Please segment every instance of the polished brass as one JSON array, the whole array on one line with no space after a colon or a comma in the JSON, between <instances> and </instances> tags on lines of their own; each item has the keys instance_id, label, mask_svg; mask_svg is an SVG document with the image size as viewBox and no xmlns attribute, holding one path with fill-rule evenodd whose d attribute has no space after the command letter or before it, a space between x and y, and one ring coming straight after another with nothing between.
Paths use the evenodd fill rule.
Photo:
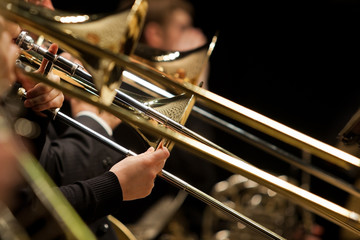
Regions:
<instances>
[{"instance_id":1,"label":"polished brass","mask_svg":"<svg viewBox=\"0 0 360 240\"><path fill-rule=\"evenodd\" d=\"M21 23L31 30L45 33L56 41L64 45L65 49L78 56L89 55L100 59L105 58L135 74L145 79L167 87L175 92L186 92L193 95L204 105L233 119L243 123L294 146L309 152L337 165L348 169L350 165L360 166L360 159L321 142L286 126L251 110L206 90L187 82L177 82L165 73L150 67L124 54L116 54L106 49L102 49L85 40L74 38L71 34L67 33L61 25L53 22L37 14L31 15L28 10L23 11L7 1L0 8L1 13L10 19ZM287 197L296 203L313 212L355 233L360 235L360 217L358 213L350 211L323 198L291 184L255 167L240 159L213 148L205 144L164 127L155 126L144 118L140 118L117 106L104 104L101 99L68 85L59 85L31 73L27 73L32 77L60 89L66 93L72 95L111 113L123 120L139 127L144 131L173 141L181 147L222 167L234 173L238 173Z\"/></svg>"},{"instance_id":2,"label":"polished brass","mask_svg":"<svg viewBox=\"0 0 360 240\"><path fill-rule=\"evenodd\" d=\"M193 131L185 127L184 124L193 107L195 100L192 96L181 94L175 96L158 98L148 97L128 91L124 89L116 89L115 102L120 104L121 106L130 107L164 125L200 141L229 154L236 157L235 155L217 145ZM17 45L21 47L22 53L19 58L21 64L25 64L36 69L39 67L41 62L39 58L45 58L53 64L53 72L59 76L64 80L78 87L84 88L87 91L99 94L97 89L92 85L93 77L87 72L81 66L55 54L51 53L44 48L36 44L28 32L22 31L16 40ZM164 142L162 143L171 150L173 143L166 140L154 138L147 136L137 127L133 126L144 138L150 145L155 147L160 142ZM196 53L188 53L191 55L195 54L196 56L200 55L201 59L196 60L204 60L203 63L206 64L203 53L200 54ZM176 64L176 60L171 62L171 64ZM211 43L209 49L215 44ZM197 75L201 72L198 68ZM124 75L122 79L127 79ZM210 49L207 53L209 56Z\"/></svg>"},{"instance_id":3,"label":"polished brass","mask_svg":"<svg viewBox=\"0 0 360 240\"><path fill-rule=\"evenodd\" d=\"M352 165L358 167L360 166L360 159L322 142L308 136L247 108L233 102L216 94L189 83L185 82L179 83L163 72L142 63L126 55L113 53L107 49L103 49L94 45L85 39L76 39L71 32L67 32L64 25L40 14L42 11L27 8L23 9L19 7L9 0L2 1L0 10L2 15L13 21L18 22L25 28L35 33L41 34L58 43L75 56L86 62L83 58L84 56L89 62L91 58L108 59L118 65L123 66L129 71L151 82L155 82L172 90L178 93L186 92L195 96L197 101L209 108L233 119L248 125L253 128L317 156L325 160L347 169ZM50 12L46 12L54 17L57 14ZM89 67L85 64L85 68Z\"/></svg>"},{"instance_id":4,"label":"polished brass","mask_svg":"<svg viewBox=\"0 0 360 240\"><path fill-rule=\"evenodd\" d=\"M136 238L128 228L117 219L111 215L106 216L109 220L117 236L117 239L120 240L136 240Z\"/></svg>"},{"instance_id":5,"label":"polished brass","mask_svg":"<svg viewBox=\"0 0 360 240\"><path fill-rule=\"evenodd\" d=\"M120 93L118 90L116 97L121 93L123 96L127 96L132 102L136 101L136 105L135 108L132 104L116 98L115 102L120 106L133 109L135 114L141 115L149 119L154 118L154 124L164 124L168 126L172 123L177 123L182 127L177 129L179 131L183 130L183 126L187 119L195 102L194 98L185 94L181 94L170 98L157 98L140 95L123 89ZM52 70L54 74L59 75L61 79L66 81L77 87L93 93L99 95L97 89L92 86L91 82L85 81L75 73L71 74L63 69L60 64L54 63ZM154 137L143 132L141 129L134 125L131 126L138 132L149 145L155 148L161 143L170 150L173 148L174 143L165 139ZM41 62L39 58L29 52L22 50L18 59L21 61L17 63L37 70ZM143 109L147 109L154 112L155 116L149 115L147 111L140 111ZM139 106L139 103L143 105L141 109L137 110L136 106ZM61 59L56 54L54 59ZM78 67L73 67L70 69L77 69ZM159 115L161 119L155 117ZM23 33L19 34L24 36ZM76 66L76 64L71 65Z\"/></svg>"},{"instance_id":6,"label":"polished brass","mask_svg":"<svg viewBox=\"0 0 360 240\"><path fill-rule=\"evenodd\" d=\"M195 49L187 51L167 51L150 47L144 44L139 43L134 52L133 57L138 60L147 64L170 76L172 76L174 80L181 82L185 81L195 85L199 85L198 79L205 69L208 62L210 56L215 46L217 39L217 34L212 39L212 41L201 46Z\"/></svg>"},{"instance_id":7,"label":"polished brass","mask_svg":"<svg viewBox=\"0 0 360 240\"><path fill-rule=\"evenodd\" d=\"M156 111L178 123L184 125L188 117L195 102L195 100L192 96L188 96L184 94L176 96L170 98L164 99L153 99L146 101L142 101L143 104L150 107ZM174 142L164 138L159 138L152 135L147 134L142 131L135 125L131 124L149 145L155 148L161 143L171 151L174 145ZM152 119L144 113L140 113L144 118ZM158 122L154 121L154 124L159 124Z\"/></svg>"},{"instance_id":8,"label":"polished brass","mask_svg":"<svg viewBox=\"0 0 360 240\"><path fill-rule=\"evenodd\" d=\"M360 214L350 211L342 207L316 195L303 189L289 183L251 165L239 158L235 158L225 153L210 147L200 142L164 127L156 127L150 122L143 118L139 118L116 105L104 105L98 98L70 85L58 84L32 73L27 73L32 77L51 86L59 89L65 93L71 95L111 113L123 120L134 124L150 134L164 137L173 141L181 147L197 155L210 161L231 172L239 174L261 184L278 193L283 195L296 203L309 210L357 234L360 234Z\"/></svg>"},{"instance_id":9,"label":"polished brass","mask_svg":"<svg viewBox=\"0 0 360 240\"><path fill-rule=\"evenodd\" d=\"M265 228L259 224L244 216L229 207L186 182L175 176L163 169L158 175L160 177L195 197L207 204L221 211L225 214L237 221L239 221L248 226L258 231L265 236L272 239L283 239L282 237L272 231ZM127 149L108 138L91 129L59 111L55 114L52 110L45 111L51 115L51 118L54 114L61 122L76 129L81 131L87 135L94 138L100 142L126 156L136 156L137 154L128 149ZM123 228L117 223L113 222L116 226L117 234L120 240L126 237L131 238L131 235L127 234L127 231L122 231ZM19 89L18 92L21 96L26 97L26 93L24 89ZM108 216L109 219L114 219L110 217L112 216Z\"/></svg>"},{"instance_id":10,"label":"polished brass","mask_svg":"<svg viewBox=\"0 0 360 240\"><path fill-rule=\"evenodd\" d=\"M85 49L79 49L70 42L62 41L55 36L64 35L81 42L85 42L107 52L116 54L121 53L128 55L132 53L136 45L141 32L148 5L147 0L136 0L130 9L109 15L100 14L86 15L73 14L68 12L54 11L24 2L24 1L15 0L13 1L1 1L1 14L13 21L17 22L25 29L27 29L36 34L40 35L44 34L50 40L54 40L62 46L81 61L94 78L94 82L98 89L102 89L100 95L105 103L110 104L114 97L114 90L118 88L121 84L121 74L124 68L111 59L104 56L100 58ZM47 36L48 31L45 29L58 29L57 33L51 33ZM34 19L41 27L31 24Z\"/></svg>"},{"instance_id":11,"label":"polished brass","mask_svg":"<svg viewBox=\"0 0 360 240\"><path fill-rule=\"evenodd\" d=\"M151 118L142 112L138 111L130 106L123 108L123 104L112 104L115 106L129 111L138 118L145 119L154 126L160 128L167 128L166 122L172 120L184 124L193 104L194 100L183 94L169 98L157 99L159 98L148 97L129 92L128 94L142 102L144 105L149 106L165 115L169 117L163 124L151 120ZM182 189L213 207L217 208L236 220L242 222L258 231L268 237L275 239L283 239L274 233L230 208L187 183L168 172L163 169L158 176ZM108 139L101 136L95 132L71 119L60 112L58 112L56 117L61 119L64 123L77 128L104 143L115 150L130 156L136 155L129 150L125 149ZM140 126L130 123L151 146L156 147L161 143L171 151L174 142L157 136L151 135L141 130ZM30 62L23 68L27 71L31 72L38 68L39 61L32 61L28 55L25 59L19 58ZM77 89L86 90L85 86L82 84L80 88L72 83L72 80L66 80L66 82L71 83L70 87L76 87ZM99 96L90 91L86 91L90 96L97 97ZM25 97L27 95L23 94L21 95Z\"/></svg>"},{"instance_id":12,"label":"polished brass","mask_svg":"<svg viewBox=\"0 0 360 240\"><path fill-rule=\"evenodd\" d=\"M203 109L196 105L193 106L191 114L214 127L258 148L270 154L311 175L316 177L321 180L342 190L357 198L360 198L360 190L352 184L322 169L304 161L299 157L270 142L263 139L228 121L223 118ZM130 85L135 86L141 91L150 95L161 97L172 97L173 94L150 83L126 71L123 73L123 84L129 83ZM339 138L344 139L341 133ZM358 138L352 138L352 142ZM349 137L348 139L345 141L349 141ZM347 134L348 137L351 136Z\"/></svg>"}]
</instances>

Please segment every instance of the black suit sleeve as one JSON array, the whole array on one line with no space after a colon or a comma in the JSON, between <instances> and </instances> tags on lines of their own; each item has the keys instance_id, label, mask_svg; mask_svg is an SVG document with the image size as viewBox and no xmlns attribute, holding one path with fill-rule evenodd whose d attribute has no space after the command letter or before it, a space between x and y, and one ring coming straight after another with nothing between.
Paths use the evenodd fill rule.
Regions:
<instances>
[{"instance_id":1,"label":"black suit sleeve","mask_svg":"<svg viewBox=\"0 0 360 240\"><path fill-rule=\"evenodd\" d=\"M101 174L110 169L110 167L123 158L124 156L91 137L72 127L69 127L64 133L52 140L48 135L39 161L58 186L69 184L101 175ZM93 119L87 116L83 116L76 119L76 120L90 128L107 137L110 138L104 128Z\"/></svg>"},{"instance_id":2,"label":"black suit sleeve","mask_svg":"<svg viewBox=\"0 0 360 240\"><path fill-rule=\"evenodd\" d=\"M109 148L95 139L72 127L69 127L59 136L52 138L50 133L47 136L44 147L39 161L58 186L67 199L82 218L87 222L92 222L95 220L117 211L122 201L122 189L115 174L108 171L110 167L124 157L124 156ZM110 137L102 126L92 118L87 116L77 117L76 120L103 135L109 138Z\"/></svg>"},{"instance_id":3,"label":"black suit sleeve","mask_svg":"<svg viewBox=\"0 0 360 240\"><path fill-rule=\"evenodd\" d=\"M48 133L40 159L41 164L51 177L74 208L86 222L91 222L114 212L118 209L122 201L122 189L115 174L108 171L110 167L124 157L124 156L106 146L95 139L70 126L64 133L52 139ZM87 116L77 117L76 120L103 135L109 138L110 137L102 126L92 118Z\"/></svg>"},{"instance_id":4,"label":"black suit sleeve","mask_svg":"<svg viewBox=\"0 0 360 240\"><path fill-rule=\"evenodd\" d=\"M79 181L73 184L65 186L61 186L60 189L63 194L78 213L86 222L90 222L107 215L117 210L122 201L122 191L119 183L117 178L115 174L111 172L107 172L94 178L83 181Z\"/></svg>"},{"instance_id":5,"label":"black suit sleeve","mask_svg":"<svg viewBox=\"0 0 360 240\"><path fill-rule=\"evenodd\" d=\"M49 119L38 115L28 109L24 109L19 97L15 94L20 84L15 84L9 93L4 99L0 99L0 104L7 112L10 121L14 122L21 117L28 119L38 126L41 130L36 137L29 139L24 139L24 143L30 147L34 156L39 159L41 164L60 189L70 203L82 218L87 222L91 222L107 215L117 210L122 201L122 189L115 174L108 171L112 165L124 157L118 153L111 149L106 147L94 139L75 129L69 127L60 137L50 138L48 131L52 125L49 125ZM79 117L78 120L98 132L109 137L104 129L94 120L89 117Z\"/></svg>"}]
</instances>

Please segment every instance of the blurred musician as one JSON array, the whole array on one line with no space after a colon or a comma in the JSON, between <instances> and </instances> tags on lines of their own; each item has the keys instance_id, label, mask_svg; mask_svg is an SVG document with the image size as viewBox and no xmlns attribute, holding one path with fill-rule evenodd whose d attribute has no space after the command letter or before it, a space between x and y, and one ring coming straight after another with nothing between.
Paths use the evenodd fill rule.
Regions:
<instances>
[{"instance_id":1,"label":"blurred musician","mask_svg":"<svg viewBox=\"0 0 360 240\"><path fill-rule=\"evenodd\" d=\"M181 52L192 50L202 46L207 43L207 39L201 29L194 27L193 19L195 12L194 8L190 2L186 0L171 0L167 1L161 0L150 0L147 16L145 21L144 28L140 41L154 48L169 51L183 51ZM208 87L208 82L209 65L206 63L206 69L195 84L199 85L202 81L204 89Z\"/></svg>"},{"instance_id":2,"label":"blurred musician","mask_svg":"<svg viewBox=\"0 0 360 240\"><path fill-rule=\"evenodd\" d=\"M14 137L7 124L6 121L2 115L2 111L0 109L0 202L4 202L6 203L10 201L12 189L14 188L20 179L17 165L16 156L17 150ZM2 95L16 79L15 70L15 66L14 64L17 57L18 49L15 45L11 43L11 34L7 30L8 25L6 24L4 19L0 15L0 63L2 67L0 69L0 95Z\"/></svg>"}]
</instances>

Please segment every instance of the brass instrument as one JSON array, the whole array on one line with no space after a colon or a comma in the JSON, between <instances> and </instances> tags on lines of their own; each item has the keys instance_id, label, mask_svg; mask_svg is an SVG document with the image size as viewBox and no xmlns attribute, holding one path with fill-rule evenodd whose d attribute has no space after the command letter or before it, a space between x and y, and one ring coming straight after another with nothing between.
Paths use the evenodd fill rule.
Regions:
<instances>
[{"instance_id":1,"label":"brass instrument","mask_svg":"<svg viewBox=\"0 0 360 240\"><path fill-rule=\"evenodd\" d=\"M253 220L261 222L266 226L283 236L294 236L294 232L299 232L303 226L303 220L302 213L297 205L283 196L276 193L265 187L238 174L234 174L229 177L215 184L212 190L212 196L221 201L245 214ZM232 239L234 240L243 239L241 240L264 239L259 236L254 235L251 230L240 224L234 222L225 215L215 209L207 207L204 213L203 222L203 239ZM295 185L299 185L296 181L286 176L277 176Z\"/></svg>"},{"instance_id":2,"label":"brass instrument","mask_svg":"<svg viewBox=\"0 0 360 240\"><path fill-rule=\"evenodd\" d=\"M127 105L128 107L136 109L141 112L164 125L211 146L224 152L230 153L193 131L185 127L184 124L196 100L192 96L188 96L184 94L163 98L155 98L143 96L138 94L132 93L123 89L115 89L115 100L118 105ZM92 82L93 82L92 76L88 73L80 66L60 56L49 53L47 50L36 44L26 31L22 31L16 41L17 45L24 49L20 56L20 60L37 69L40 64L40 60L32 55L28 52L34 52L50 61L54 64L54 72L65 80L74 84L79 87L83 88L87 91L98 95L100 94ZM151 146L155 147L162 140L151 140L149 136L145 136L135 125L134 127ZM187 71L186 78L194 80L199 73L199 70ZM196 52L197 61L203 62L203 54ZM203 45L200 49L209 55L209 51ZM171 149L170 142L165 140L164 145ZM194 58L190 52L188 56Z\"/></svg>"},{"instance_id":3,"label":"brass instrument","mask_svg":"<svg viewBox=\"0 0 360 240\"><path fill-rule=\"evenodd\" d=\"M91 76L97 76L93 68L97 65L87 61L92 58L105 59L148 81L165 87L177 93L185 92L195 96L198 101L211 109L269 135L324 159L346 169L351 166L360 167L360 159L321 142L262 115L190 83L174 81L172 77L125 54L115 53L101 47L96 46L86 39L78 38L75 30L68 30L68 24L61 24L56 20L57 12L45 14L33 7L30 12L28 8L23 8L11 1L2 1L0 9L0 13L9 19L18 22L31 31L42 34L60 44L68 51L86 63L85 69L89 69ZM125 121L139 127L147 133L173 141L181 147L222 167L234 173L239 174L260 184L284 196L305 208L355 233L360 235L360 214L350 211L327 200L287 182L255 167L238 157L233 156L185 135L160 125L154 125L143 118L139 118L128 111L108 102L104 102L100 97L82 91L72 85L59 85L29 72L28 74L38 80L60 89L66 93L83 100L111 113ZM100 81L100 77L94 77L94 82Z\"/></svg>"},{"instance_id":4,"label":"brass instrument","mask_svg":"<svg viewBox=\"0 0 360 240\"><path fill-rule=\"evenodd\" d=\"M246 217L234 210L225 205L188 183L170 173L163 169L158 175L165 180L183 190L189 193L200 200L221 211L226 214L231 218L235 220L240 221L246 225L258 231L263 234L267 237L273 239L283 239L282 237L265 228L259 224ZM117 151L127 156L133 156L138 155L130 150L125 148L82 124L64 114L60 111L55 112L51 111L47 111L48 114L50 114L52 118L56 116L61 121L68 125L73 127L94 138L100 142ZM19 89L19 94L26 98L25 89Z\"/></svg>"},{"instance_id":5,"label":"brass instrument","mask_svg":"<svg viewBox=\"0 0 360 240\"><path fill-rule=\"evenodd\" d=\"M325 173L320 169L305 163L297 157L266 141L261 139L250 133L210 113L203 110L192 103L192 113L195 113L197 117L203 118L211 124L227 132L276 156L300 169L309 173L353 195L360 197L360 191L344 181L333 176L329 173ZM152 49L143 45L135 49L136 58L178 78L178 70L175 66L182 66L182 62L206 62L214 47L217 37L215 36L209 46L205 45L197 49L183 53L178 53ZM86 81L86 85L84 86L84 81L73 83L79 86L88 87L92 85L92 76L88 73L80 66L61 57L50 53L45 49L35 44L33 39L24 30L19 36L16 43L24 50L22 60L32 62L28 63L37 67L40 65L40 60L29 55L26 51L34 51L50 61L54 62L54 70L57 75L61 76L69 81L69 76L65 77L64 72L68 75L82 78ZM116 89L116 98L124 103L136 108L160 122L172 128L200 141L220 150L232 154L183 126L188 114L187 112L180 122L180 118L176 121L152 110L152 107L159 112L159 108L155 107L154 98L146 99L142 96L128 96L126 91ZM124 82L134 86L151 95L169 98L170 101L177 104L175 100L174 95L165 90L159 88L147 82L145 87L128 73L126 70L122 78ZM185 74L181 80L187 81L193 83L202 70L201 67L181 68L186 69ZM142 136L146 139L149 144L154 146L159 142L152 142L138 129L137 129ZM90 91L98 91L92 86ZM147 103L152 102L152 105ZM183 113L185 111L178 111ZM145 107L150 106L151 108Z\"/></svg>"}]
</instances>

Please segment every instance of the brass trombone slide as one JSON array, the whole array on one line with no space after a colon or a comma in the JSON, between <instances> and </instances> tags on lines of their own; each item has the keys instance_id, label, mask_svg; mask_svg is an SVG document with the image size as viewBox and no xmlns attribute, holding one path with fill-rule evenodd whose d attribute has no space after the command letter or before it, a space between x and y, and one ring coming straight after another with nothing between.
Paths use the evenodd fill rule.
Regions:
<instances>
[{"instance_id":1,"label":"brass trombone slide","mask_svg":"<svg viewBox=\"0 0 360 240\"><path fill-rule=\"evenodd\" d=\"M195 105L194 104L191 114L201 119L215 127L244 141L290 164L330 184L335 186L344 191L356 197L360 198L360 190L353 185L345 181L310 164L303 161L298 157L271 143L258 137L243 129ZM125 81L130 81L141 88L145 88L150 91L154 92L154 93L163 97L173 97L174 95L163 89L161 89L151 83L144 80L124 70Z\"/></svg>"},{"instance_id":2,"label":"brass trombone slide","mask_svg":"<svg viewBox=\"0 0 360 240\"><path fill-rule=\"evenodd\" d=\"M150 123L144 119L135 117L127 111L114 105L105 105L100 102L99 98L84 92L83 91L65 83L60 85L36 74L30 73L26 73L30 76L37 80L59 89L65 93L71 95L111 113L123 120L134 124L141 127L144 131L148 131L149 133L164 137L175 142L181 147L186 149L197 155L210 161L234 173L238 173L287 197L291 200L305 208L355 233L360 235L360 216L358 213L351 211L329 201L303 189L293 185L272 175L249 164L239 158L235 158L229 155L200 142L167 128L155 127Z\"/></svg>"},{"instance_id":3,"label":"brass trombone slide","mask_svg":"<svg viewBox=\"0 0 360 240\"><path fill-rule=\"evenodd\" d=\"M318 169L303 163L301 160L279 149L274 148L274 146L257 138L255 136L249 135L249 132L241 135L242 138L246 137L248 141L253 141L254 144L268 151L273 151L272 153L279 156L298 167L313 174L318 177L359 197L359 191L352 186L325 173ZM186 134L187 129L178 123L155 111L147 106L145 106L136 100L118 90L116 97L125 104L128 104L153 117L164 125L172 128L182 133L199 141L199 138L195 138L190 134ZM28 50L35 48L38 48L37 52L44 56L49 60L54 62L54 65L61 65L64 71L71 75L71 69L80 69L75 64L54 56L32 43L26 33L23 32L20 36L19 45ZM91 82L91 75L85 72L78 74L74 74L72 75L84 76L85 80L88 80L83 88L89 87L92 93L97 93L96 89ZM173 177L166 179L174 184ZM56 64L61 61L66 62L66 65ZM191 195L200 195L193 193L196 191L192 191ZM179 180L174 183L179 186ZM179 188L184 189L183 184ZM210 146L207 142L201 141ZM115 146L115 150L120 148ZM26 41L22 38L28 38ZM79 81L80 85L84 83ZM114 147L112 144L107 144L111 146ZM171 95L169 92L167 96Z\"/></svg>"},{"instance_id":4,"label":"brass trombone slide","mask_svg":"<svg viewBox=\"0 0 360 240\"><path fill-rule=\"evenodd\" d=\"M68 60L60 56L51 53L34 43L34 41L26 31L22 31L16 40L16 44L25 51L33 51L45 58L65 72L81 86L94 93L94 94L101 95L94 85L92 76L79 65ZM143 113L166 126L171 128L188 136L236 157L236 156L186 127L163 114L146 105L129 95L119 89L115 89L116 93L115 100L121 103L137 109ZM37 61L37 64L40 64L40 60L36 59L33 62Z\"/></svg>"},{"instance_id":5,"label":"brass trombone slide","mask_svg":"<svg viewBox=\"0 0 360 240\"><path fill-rule=\"evenodd\" d=\"M19 22L33 32L43 34L55 40L76 56L82 56L80 51L102 58L106 58L124 67L128 70L150 81L156 81L175 90L177 89L194 94L204 104L217 111L286 142L308 151L340 166L347 168L349 163L359 167L359 159L318 141L283 125L251 110L237 104L208 91L186 83L182 84L171 81L165 74L142 64L125 55L113 53L82 40L76 39L60 29L60 23L54 23L34 13L19 9L7 1L2 1L0 9L1 14L13 21ZM295 186L290 184L243 161L186 136L166 128L155 127L143 119L139 119L124 110L114 106L101 103L98 98L85 94L74 88L56 84L45 79L40 80L63 91L109 112L122 119L140 127L151 134L159 135L175 142L180 146L234 173L238 173L287 197L306 208L358 234L360 233L359 214L348 210ZM34 77L38 77L28 73Z\"/></svg>"},{"instance_id":6,"label":"brass trombone slide","mask_svg":"<svg viewBox=\"0 0 360 240\"><path fill-rule=\"evenodd\" d=\"M247 226L253 229L266 237L270 239L284 239L284 238L270 230L243 215L214 198L205 193L188 183L163 169L158 175L159 177L168 182L185 191L194 197L215 208L226 214L233 219L241 222ZM136 156L137 154L130 150L125 148L108 138L102 135L88 127L73 119L60 111L51 111L49 110L45 112L53 119L57 119L69 126L73 127L94 138L103 144L113 149L118 152L123 154L127 156ZM26 97L25 89L20 88L18 92L20 96Z\"/></svg>"},{"instance_id":7,"label":"brass trombone slide","mask_svg":"<svg viewBox=\"0 0 360 240\"><path fill-rule=\"evenodd\" d=\"M302 161L297 157L259 138L254 135L207 112L198 107L194 106L192 112L201 117L215 126L251 144L256 146L269 153L317 177L322 180L339 188L359 198L360 198L360 191L352 185L335 177L330 174L323 171ZM62 57L48 52L47 50L36 44L26 31L22 31L16 40L16 44L25 51L33 51L39 54L67 73L82 86L97 94L98 90L94 87L92 76L79 65L68 60ZM147 106L117 88L116 93L115 100L135 108L159 122L194 139L198 140L208 145L230 154L235 157L235 155L218 146L212 142L168 117ZM174 95L163 90L156 93L167 97L173 97ZM40 64L40 60L36 58L37 64ZM151 85L156 87L147 81L147 86ZM130 76L125 71L124 75ZM134 78L130 80L137 81ZM142 84L138 82L136 84Z\"/></svg>"},{"instance_id":8,"label":"brass trombone slide","mask_svg":"<svg viewBox=\"0 0 360 240\"><path fill-rule=\"evenodd\" d=\"M199 116L204 118L213 125L251 144L256 146L269 153L317 177L322 180L339 188L359 198L360 198L360 191L352 185L325 172L309 164L305 163L297 157L279 148L268 142L259 138L254 135L227 122L205 111L198 107L194 106L192 111ZM50 53L45 49L35 44L34 40L30 37L26 31L22 31L16 40L17 45L26 51L33 51L39 54L67 73L82 86L97 94L98 94L98 90L94 87L92 76L79 65L57 55ZM145 105L140 102L119 89L115 89L116 93L115 100L135 108L159 122L194 139L198 140L208 145L216 148L235 157L235 155L218 146L212 142L168 117ZM156 93L168 97L173 97L172 93L167 93L165 89ZM37 64L40 64L40 60L36 58ZM147 82L147 85L152 85L151 83Z\"/></svg>"},{"instance_id":9,"label":"brass trombone slide","mask_svg":"<svg viewBox=\"0 0 360 240\"><path fill-rule=\"evenodd\" d=\"M82 86L89 89L94 94L98 95L97 89L93 85L91 75L84 71L77 65L67 60L50 53L33 43L33 40L28 36L26 32L22 32L17 40L18 45L27 50L36 49L36 52L51 61L52 61L55 66L59 67L68 74L76 77L84 78L85 84L79 79L77 82ZM263 227L255 225L255 223L249 222L250 220L243 217L233 210L228 208L209 196L173 175L164 170L159 176L167 181L184 190L204 202L230 215L237 220L241 221L253 228L259 231L269 231L267 230L263 230ZM178 123L142 104L119 90L117 90L116 100L120 101L125 104L128 104L134 107L148 115L152 116L164 125L172 128L192 138L199 140L199 138L195 138L190 134L186 134L186 128ZM59 112L56 117L67 124L75 127L81 130L85 133L88 134L117 151L127 155L134 155L136 154L122 147L98 134L90 129L80 125L67 117L67 116ZM328 178L332 179L325 174L324 174ZM37 59L39 63L41 61ZM206 144L206 142L200 141ZM267 235L271 235L268 232ZM33 67L38 67L37 65ZM81 73L76 73L78 71Z\"/></svg>"},{"instance_id":10,"label":"brass trombone slide","mask_svg":"<svg viewBox=\"0 0 360 240\"><path fill-rule=\"evenodd\" d=\"M17 22L30 31L46 37L55 40L68 51L81 60L83 53L89 54L110 60L119 65L124 67L129 71L151 82L156 82L176 91L186 92L194 95L199 102L210 108L231 118L289 144L304 150L334 164L347 169L352 165L360 167L360 159L322 142L308 136L273 120L211 92L186 82L182 83L171 80L171 77L136 60L124 54L116 54L105 49L100 48L90 43L80 39L75 39L69 34L61 30L60 23L46 19L34 10L24 9L18 8L12 1L4 0L0 9L0 13L10 20Z\"/></svg>"}]
</instances>

